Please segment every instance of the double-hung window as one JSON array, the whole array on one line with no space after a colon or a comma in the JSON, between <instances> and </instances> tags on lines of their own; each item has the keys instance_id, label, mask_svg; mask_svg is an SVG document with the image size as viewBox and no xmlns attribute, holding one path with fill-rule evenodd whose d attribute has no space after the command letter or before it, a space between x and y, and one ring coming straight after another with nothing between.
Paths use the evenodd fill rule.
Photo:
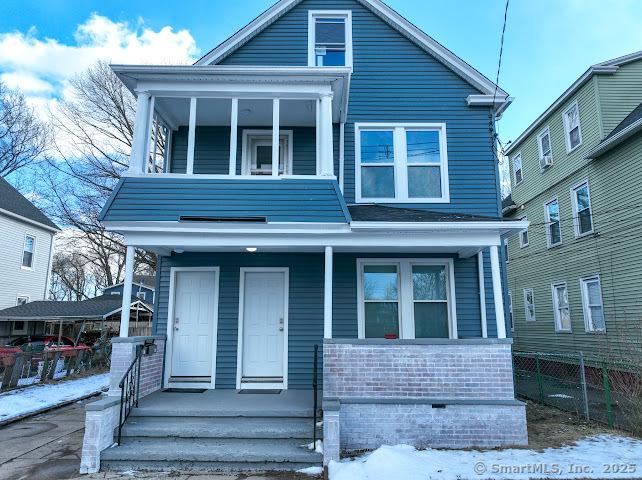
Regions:
<instances>
[{"instance_id":1,"label":"double-hung window","mask_svg":"<svg viewBox=\"0 0 642 480\"><path fill-rule=\"evenodd\" d=\"M33 267L34 256L35 246L35 237L32 235L25 235L23 247L22 262L22 268L27 269L32 269Z\"/></svg>"},{"instance_id":2,"label":"double-hung window","mask_svg":"<svg viewBox=\"0 0 642 480\"><path fill-rule=\"evenodd\" d=\"M537 137L539 153L540 163L540 167L542 170L547 168L551 166L553 161L551 141L550 135L550 131L547 126Z\"/></svg>"},{"instance_id":3,"label":"double-hung window","mask_svg":"<svg viewBox=\"0 0 642 480\"><path fill-rule=\"evenodd\" d=\"M531 322L536 320L535 311L534 294L532 288L527 288L523 290L524 302L525 314L525 318L527 322Z\"/></svg>"},{"instance_id":4,"label":"double-hung window","mask_svg":"<svg viewBox=\"0 0 642 480\"><path fill-rule=\"evenodd\" d=\"M522 183L524 178L523 176L522 159L521 152L513 157L513 166L515 182L515 185L518 185Z\"/></svg>"},{"instance_id":5,"label":"double-hung window","mask_svg":"<svg viewBox=\"0 0 642 480\"><path fill-rule=\"evenodd\" d=\"M587 181L573 188L572 189L571 193L573 208L574 225L575 233L577 237L589 234L593 232L593 223L591 209L589 189Z\"/></svg>"},{"instance_id":6,"label":"double-hung window","mask_svg":"<svg viewBox=\"0 0 642 480\"><path fill-rule=\"evenodd\" d=\"M549 249L562 243L559 204L556 198L545 205L546 229L547 243Z\"/></svg>"},{"instance_id":7,"label":"double-hung window","mask_svg":"<svg viewBox=\"0 0 642 480\"><path fill-rule=\"evenodd\" d=\"M351 11L318 10L320 11L309 11L308 32L308 65L320 67L352 67L352 20Z\"/></svg>"},{"instance_id":8,"label":"double-hung window","mask_svg":"<svg viewBox=\"0 0 642 480\"><path fill-rule=\"evenodd\" d=\"M415 203L444 203L449 201L448 174L446 139L446 129L444 124L357 124L355 128L356 140L356 194L357 202L373 202L392 203L396 202Z\"/></svg>"},{"instance_id":9,"label":"double-hung window","mask_svg":"<svg viewBox=\"0 0 642 480\"><path fill-rule=\"evenodd\" d=\"M451 260L423 259L360 259L358 263L359 287L359 338L409 338L450 338L456 335L453 306L452 265Z\"/></svg>"},{"instance_id":10,"label":"double-hung window","mask_svg":"<svg viewBox=\"0 0 642 480\"><path fill-rule=\"evenodd\" d=\"M520 230L519 237L520 247L523 248L528 246L529 244L529 237L528 228L525 229L521 231ZM528 219L525 215L525 217L520 218L520 221L528 221Z\"/></svg>"},{"instance_id":11,"label":"double-hung window","mask_svg":"<svg viewBox=\"0 0 642 480\"><path fill-rule=\"evenodd\" d=\"M570 310L568 298L568 291L566 283L552 284L552 296L556 331L565 332L571 332L571 323Z\"/></svg>"},{"instance_id":12,"label":"double-hung window","mask_svg":"<svg viewBox=\"0 0 642 480\"><path fill-rule=\"evenodd\" d=\"M581 286L585 327L587 332L605 332L605 322L603 304L600 280L599 276L594 276L580 279Z\"/></svg>"},{"instance_id":13,"label":"double-hung window","mask_svg":"<svg viewBox=\"0 0 642 480\"><path fill-rule=\"evenodd\" d=\"M573 104L566 109L563 114L563 121L565 133L566 147L569 153L579 146L582 142L580 122L578 102L573 102Z\"/></svg>"}]
</instances>

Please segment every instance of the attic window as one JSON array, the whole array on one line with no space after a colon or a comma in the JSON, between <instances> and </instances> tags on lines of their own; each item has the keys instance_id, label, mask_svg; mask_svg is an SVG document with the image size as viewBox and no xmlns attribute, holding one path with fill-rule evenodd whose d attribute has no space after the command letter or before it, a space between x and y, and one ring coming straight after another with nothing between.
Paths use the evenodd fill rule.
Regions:
<instances>
[{"instance_id":1,"label":"attic window","mask_svg":"<svg viewBox=\"0 0 642 480\"><path fill-rule=\"evenodd\" d=\"M351 11L309 11L308 36L308 66L324 67L352 66L352 22Z\"/></svg>"}]
</instances>

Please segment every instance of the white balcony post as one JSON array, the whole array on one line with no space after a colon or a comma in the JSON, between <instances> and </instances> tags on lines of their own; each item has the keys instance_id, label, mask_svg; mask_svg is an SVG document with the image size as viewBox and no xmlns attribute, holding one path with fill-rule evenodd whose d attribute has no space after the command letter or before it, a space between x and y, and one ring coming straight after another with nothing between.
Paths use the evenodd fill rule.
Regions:
<instances>
[{"instance_id":1,"label":"white balcony post","mask_svg":"<svg viewBox=\"0 0 642 480\"><path fill-rule=\"evenodd\" d=\"M148 139L147 135L148 129L148 122L151 96L149 92L142 91L137 93L137 104L134 128L132 149L130 157L130 161L129 172L133 174L138 174L143 173L145 164L144 157L147 147Z\"/></svg>"},{"instance_id":2,"label":"white balcony post","mask_svg":"<svg viewBox=\"0 0 642 480\"><path fill-rule=\"evenodd\" d=\"M506 333L505 318L502 287L498 248L497 246L491 246L490 249L491 265L493 288L494 301L497 327L497 338L501 339L506 338Z\"/></svg>"},{"instance_id":3,"label":"white balcony post","mask_svg":"<svg viewBox=\"0 0 642 480\"><path fill-rule=\"evenodd\" d=\"M135 248L132 246L126 246L125 276L123 285L122 304L120 326L120 337L128 337L129 330L130 308L131 304L132 288L134 265Z\"/></svg>"},{"instance_id":4,"label":"white balcony post","mask_svg":"<svg viewBox=\"0 0 642 480\"><path fill-rule=\"evenodd\" d=\"M272 141L272 176L278 176L279 172L279 157L280 135L280 101L277 97L273 101L273 118Z\"/></svg>"},{"instance_id":5,"label":"white balcony post","mask_svg":"<svg viewBox=\"0 0 642 480\"><path fill-rule=\"evenodd\" d=\"M149 173L149 166L151 151L152 131L154 123L155 101L155 97L151 96L149 103L148 119L147 120L145 136L145 147L143 156L142 171L144 173Z\"/></svg>"},{"instance_id":6,"label":"white balcony post","mask_svg":"<svg viewBox=\"0 0 642 480\"><path fill-rule=\"evenodd\" d=\"M334 175L333 156L332 100L332 93L321 95L320 122L320 174L323 176L330 176Z\"/></svg>"},{"instance_id":7,"label":"white balcony post","mask_svg":"<svg viewBox=\"0 0 642 480\"><path fill-rule=\"evenodd\" d=\"M194 168L195 135L196 121L196 117L197 99L193 97L190 100L189 124L188 137L187 162L186 170L186 174L193 174Z\"/></svg>"},{"instance_id":8,"label":"white balcony post","mask_svg":"<svg viewBox=\"0 0 642 480\"><path fill-rule=\"evenodd\" d=\"M232 98L231 103L230 139L229 169L229 175L236 175L237 152L238 138L238 106L239 98Z\"/></svg>"},{"instance_id":9,"label":"white balcony post","mask_svg":"<svg viewBox=\"0 0 642 480\"><path fill-rule=\"evenodd\" d=\"M481 326L482 338L487 338L487 327L486 304L485 279L484 264L483 251L479 251L477 255L478 261L478 278L479 284L480 306L480 314Z\"/></svg>"},{"instance_id":10,"label":"white balcony post","mask_svg":"<svg viewBox=\"0 0 642 480\"><path fill-rule=\"evenodd\" d=\"M324 338L328 339L332 338L332 309L333 301L332 303L333 280L333 248L330 246L325 246L325 265L324 288Z\"/></svg>"}]
</instances>

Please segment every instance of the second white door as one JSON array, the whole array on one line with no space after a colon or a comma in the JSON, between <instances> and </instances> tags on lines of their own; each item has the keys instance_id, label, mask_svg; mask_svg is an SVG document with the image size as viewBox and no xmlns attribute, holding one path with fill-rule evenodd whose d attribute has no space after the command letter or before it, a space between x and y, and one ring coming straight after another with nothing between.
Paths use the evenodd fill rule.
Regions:
<instances>
[{"instance_id":1,"label":"second white door","mask_svg":"<svg viewBox=\"0 0 642 480\"><path fill-rule=\"evenodd\" d=\"M242 382L259 382L263 381L282 382L284 375L284 344L286 336L286 312L285 297L287 276L285 271L245 271L244 276L243 307L242 370Z\"/></svg>"}]
</instances>

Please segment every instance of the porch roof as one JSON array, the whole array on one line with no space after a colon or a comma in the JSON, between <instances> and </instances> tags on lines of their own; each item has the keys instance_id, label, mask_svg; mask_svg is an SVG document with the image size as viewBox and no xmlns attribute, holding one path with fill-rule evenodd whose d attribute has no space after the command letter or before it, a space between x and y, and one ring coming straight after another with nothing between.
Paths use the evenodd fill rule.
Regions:
<instances>
[{"instance_id":1,"label":"porch roof","mask_svg":"<svg viewBox=\"0 0 642 480\"><path fill-rule=\"evenodd\" d=\"M493 217L479 216L459 213L441 212L391 206L387 206L376 204L361 204L359 205L349 205L348 208L353 222L415 222L419 223L428 222L479 222L490 221L494 222L501 221L502 217Z\"/></svg>"}]
</instances>

